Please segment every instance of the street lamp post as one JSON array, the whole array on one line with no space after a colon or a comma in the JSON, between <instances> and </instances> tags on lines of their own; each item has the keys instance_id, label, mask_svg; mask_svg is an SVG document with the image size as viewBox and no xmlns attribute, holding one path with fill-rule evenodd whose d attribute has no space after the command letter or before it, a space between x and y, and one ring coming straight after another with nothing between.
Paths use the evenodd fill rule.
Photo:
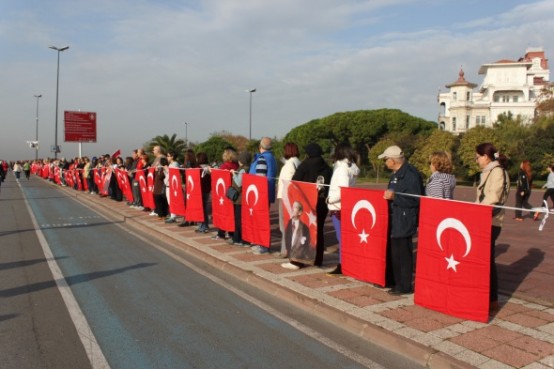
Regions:
<instances>
[{"instance_id":1,"label":"street lamp post","mask_svg":"<svg viewBox=\"0 0 554 369\"><path fill-rule=\"evenodd\" d=\"M188 123L186 122L184 122L185 126L185 138L186 148L190 147L189 146L188 141Z\"/></svg>"},{"instance_id":2,"label":"street lamp post","mask_svg":"<svg viewBox=\"0 0 554 369\"><path fill-rule=\"evenodd\" d=\"M56 93L56 97L55 120L55 129L54 152L54 158L57 159L57 155L59 150L58 147L58 109L59 87L59 72L60 56L60 52L62 52L70 48L68 47L70 46L65 46L60 48L53 46L49 46L49 48L57 51L57 74Z\"/></svg>"},{"instance_id":3,"label":"street lamp post","mask_svg":"<svg viewBox=\"0 0 554 369\"><path fill-rule=\"evenodd\" d=\"M42 96L42 94L38 94L40 95L34 95L34 96L36 99L36 129L35 136L36 148L35 160L38 160L38 152L39 148L38 141L38 133L39 113L39 100Z\"/></svg>"},{"instance_id":4,"label":"street lamp post","mask_svg":"<svg viewBox=\"0 0 554 369\"><path fill-rule=\"evenodd\" d=\"M255 91L256 93L256 88L252 89L246 91L249 92L250 96L249 113L249 140L252 140L252 95Z\"/></svg>"}]
</instances>

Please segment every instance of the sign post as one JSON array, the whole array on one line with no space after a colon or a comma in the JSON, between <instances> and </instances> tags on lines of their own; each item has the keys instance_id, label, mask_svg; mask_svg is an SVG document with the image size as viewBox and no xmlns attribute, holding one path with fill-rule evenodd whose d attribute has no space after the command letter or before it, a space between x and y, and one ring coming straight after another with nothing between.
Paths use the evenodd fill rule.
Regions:
<instances>
[{"instance_id":1,"label":"sign post","mask_svg":"<svg viewBox=\"0 0 554 369\"><path fill-rule=\"evenodd\" d=\"M81 144L84 142L95 143L97 139L97 129L96 120L97 116L96 112L66 111L64 113L64 136L66 142L79 142L79 156L81 156Z\"/></svg>"}]
</instances>

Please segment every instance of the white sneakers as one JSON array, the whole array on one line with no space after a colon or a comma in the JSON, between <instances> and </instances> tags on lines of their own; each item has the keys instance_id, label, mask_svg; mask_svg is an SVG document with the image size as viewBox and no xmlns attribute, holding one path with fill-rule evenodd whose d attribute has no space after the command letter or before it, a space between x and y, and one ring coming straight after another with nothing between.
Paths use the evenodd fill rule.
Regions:
<instances>
[{"instance_id":1,"label":"white sneakers","mask_svg":"<svg viewBox=\"0 0 554 369\"><path fill-rule=\"evenodd\" d=\"M295 270L301 269L300 268L300 267L289 262L285 263L282 263L281 266L282 267L286 269Z\"/></svg>"}]
</instances>

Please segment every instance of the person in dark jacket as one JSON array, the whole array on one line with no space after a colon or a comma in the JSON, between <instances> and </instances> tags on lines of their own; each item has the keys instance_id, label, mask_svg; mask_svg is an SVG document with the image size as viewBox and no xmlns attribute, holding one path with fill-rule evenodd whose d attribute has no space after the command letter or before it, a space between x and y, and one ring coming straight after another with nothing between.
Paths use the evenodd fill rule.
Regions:
<instances>
[{"instance_id":1,"label":"person in dark jacket","mask_svg":"<svg viewBox=\"0 0 554 369\"><path fill-rule=\"evenodd\" d=\"M533 208L528 201L531 194L532 182L532 173L530 161L524 160L520 165L520 169L518 173L517 184L516 198L516 202L515 207L518 208L515 212L515 220L519 221L523 221L522 208L529 209Z\"/></svg>"},{"instance_id":2,"label":"person in dark jacket","mask_svg":"<svg viewBox=\"0 0 554 369\"><path fill-rule=\"evenodd\" d=\"M326 203L326 199L328 195L330 181L332 174L331 168L322 156L323 152L321 146L316 143L310 143L304 149L308 157L301 162L291 180L315 183L321 185L318 192L318 198L316 207L317 221L317 231L316 254L314 265L321 266L323 261L324 247L324 228L325 220L329 210Z\"/></svg>"},{"instance_id":3,"label":"person in dark jacket","mask_svg":"<svg viewBox=\"0 0 554 369\"><path fill-rule=\"evenodd\" d=\"M389 241L387 247L387 285L393 286L389 293L393 295L409 294L413 292L413 246L412 237L417 233L420 197L406 196L402 194L424 195L423 179L417 169L407 162L401 148L395 145L387 148L378 158L383 159L387 168L393 172L390 178L384 197L389 202Z\"/></svg>"}]
</instances>

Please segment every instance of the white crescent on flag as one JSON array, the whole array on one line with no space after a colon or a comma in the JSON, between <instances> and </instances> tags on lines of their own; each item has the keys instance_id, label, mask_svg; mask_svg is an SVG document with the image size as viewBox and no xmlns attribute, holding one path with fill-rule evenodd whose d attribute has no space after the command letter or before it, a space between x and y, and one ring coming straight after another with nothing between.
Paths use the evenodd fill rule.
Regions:
<instances>
[{"instance_id":1,"label":"white crescent on flag","mask_svg":"<svg viewBox=\"0 0 554 369\"><path fill-rule=\"evenodd\" d=\"M372 224L371 228L374 228L376 220L376 212L372 204L367 200L359 200L355 205L353 208L351 216L351 222L355 229L357 229L357 227L355 223L355 219L357 214L359 210L363 209L367 209L370 213L372 217Z\"/></svg>"},{"instance_id":2,"label":"white crescent on flag","mask_svg":"<svg viewBox=\"0 0 554 369\"><path fill-rule=\"evenodd\" d=\"M466 257L470 253L471 249L471 237L468 230L464 224L460 220L453 218L446 218L438 225L436 233L437 242L440 249L443 250L443 247L441 243L441 237L443 232L447 229L451 228L457 230L461 234L464 239L466 248L464 255L461 257ZM452 269L457 272L456 266L461 263L455 260L452 253L451 256L445 259L448 263L447 269Z\"/></svg>"},{"instance_id":3,"label":"white crescent on flag","mask_svg":"<svg viewBox=\"0 0 554 369\"><path fill-rule=\"evenodd\" d=\"M187 183L190 184L190 188L189 193L192 193L194 189L194 181L192 177L192 176L188 175L190 176L187 176Z\"/></svg>"},{"instance_id":4,"label":"white crescent on flag","mask_svg":"<svg viewBox=\"0 0 554 369\"><path fill-rule=\"evenodd\" d=\"M252 184L247 188L246 195L246 202L249 206L250 205L249 200L248 202L250 192L254 192L255 196L255 201L253 205L251 206L255 206L257 204L259 195L258 196L258 191L257 187L253 184Z\"/></svg>"},{"instance_id":5,"label":"white crescent on flag","mask_svg":"<svg viewBox=\"0 0 554 369\"><path fill-rule=\"evenodd\" d=\"M147 188L147 185L146 180L144 176L140 176L139 179L139 183L143 186L139 186L144 190L141 191L146 192Z\"/></svg>"},{"instance_id":6,"label":"white crescent on flag","mask_svg":"<svg viewBox=\"0 0 554 369\"><path fill-rule=\"evenodd\" d=\"M223 179L224 178L219 178L216 183L216 193L219 197L220 196L219 192L219 188L220 184L222 186L224 191L225 191L225 183Z\"/></svg>"},{"instance_id":7,"label":"white crescent on flag","mask_svg":"<svg viewBox=\"0 0 554 369\"><path fill-rule=\"evenodd\" d=\"M358 212L362 209L368 210L372 217L372 224L370 230L375 226L376 218L376 212L372 204L367 200L359 200L353 208L351 216L351 221L354 229L358 229L357 228L355 221L356 216ZM360 238L360 243L368 243L369 234L365 232L365 229L362 229L361 233L357 234Z\"/></svg>"},{"instance_id":8,"label":"white crescent on flag","mask_svg":"<svg viewBox=\"0 0 554 369\"><path fill-rule=\"evenodd\" d=\"M151 173L149 172L147 176L149 179L152 178L152 181L151 182L153 183L154 177L153 173ZM153 189L153 185L152 186L148 186L150 191L154 190Z\"/></svg>"},{"instance_id":9,"label":"white crescent on flag","mask_svg":"<svg viewBox=\"0 0 554 369\"><path fill-rule=\"evenodd\" d=\"M177 175L173 175L171 181L171 186L173 187L174 191L174 197L176 197L178 192L179 183L178 182Z\"/></svg>"}]
</instances>

